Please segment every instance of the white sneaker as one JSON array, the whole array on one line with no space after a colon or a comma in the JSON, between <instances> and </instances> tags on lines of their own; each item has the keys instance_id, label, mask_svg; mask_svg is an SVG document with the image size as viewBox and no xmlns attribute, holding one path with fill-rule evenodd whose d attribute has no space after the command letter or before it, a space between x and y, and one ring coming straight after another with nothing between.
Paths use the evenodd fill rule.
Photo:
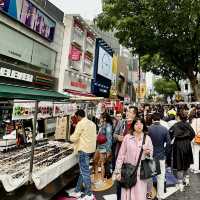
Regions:
<instances>
[{"instance_id":1,"label":"white sneaker","mask_svg":"<svg viewBox=\"0 0 200 200\"><path fill-rule=\"evenodd\" d=\"M92 195L88 196L90 195L87 195L81 198L81 197L77 200L94 200L95 199L93 193Z\"/></svg>"},{"instance_id":2,"label":"white sneaker","mask_svg":"<svg viewBox=\"0 0 200 200\"><path fill-rule=\"evenodd\" d=\"M190 186L190 181L189 177L186 177L185 180L185 186Z\"/></svg>"},{"instance_id":3,"label":"white sneaker","mask_svg":"<svg viewBox=\"0 0 200 200\"><path fill-rule=\"evenodd\" d=\"M81 192L72 192L70 193L69 194L70 197L80 198L82 194Z\"/></svg>"},{"instance_id":4,"label":"white sneaker","mask_svg":"<svg viewBox=\"0 0 200 200\"><path fill-rule=\"evenodd\" d=\"M183 192L184 190L184 186L181 182L181 184L179 184L179 188L180 192Z\"/></svg>"}]
</instances>

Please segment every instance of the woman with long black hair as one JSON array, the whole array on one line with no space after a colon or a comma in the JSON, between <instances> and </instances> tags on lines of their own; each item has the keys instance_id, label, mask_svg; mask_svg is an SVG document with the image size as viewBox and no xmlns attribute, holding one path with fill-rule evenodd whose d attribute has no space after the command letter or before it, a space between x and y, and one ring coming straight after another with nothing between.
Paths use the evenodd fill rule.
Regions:
<instances>
[{"instance_id":1,"label":"woman with long black hair","mask_svg":"<svg viewBox=\"0 0 200 200\"><path fill-rule=\"evenodd\" d=\"M173 152L173 169L177 170L177 174L180 192L184 190L184 183L189 186L189 179L188 168L189 170L191 164L193 164L193 155L192 151L191 142L195 136L195 132L191 126L187 121L188 119L188 115L186 111L181 109L178 113L178 117L179 121L170 129L170 136L173 142L173 148L172 146Z\"/></svg>"}]
</instances>

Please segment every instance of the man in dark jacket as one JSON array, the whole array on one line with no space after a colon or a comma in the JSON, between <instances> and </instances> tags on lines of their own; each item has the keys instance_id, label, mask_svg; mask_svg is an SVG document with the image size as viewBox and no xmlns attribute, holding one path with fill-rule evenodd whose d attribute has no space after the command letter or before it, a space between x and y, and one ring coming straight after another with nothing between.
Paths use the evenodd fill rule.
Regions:
<instances>
[{"instance_id":1,"label":"man in dark jacket","mask_svg":"<svg viewBox=\"0 0 200 200\"><path fill-rule=\"evenodd\" d=\"M164 191L165 173L165 167L167 151L170 147L170 143L171 143L169 134L167 128L166 128L160 124L160 114L158 113L154 113L152 116L153 122L154 123L150 126L148 131L152 141L154 149L153 154L153 156L154 158L159 160L160 164L161 174L157 176L157 196L158 200L164 199Z\"/></svg>"}]
</instances>

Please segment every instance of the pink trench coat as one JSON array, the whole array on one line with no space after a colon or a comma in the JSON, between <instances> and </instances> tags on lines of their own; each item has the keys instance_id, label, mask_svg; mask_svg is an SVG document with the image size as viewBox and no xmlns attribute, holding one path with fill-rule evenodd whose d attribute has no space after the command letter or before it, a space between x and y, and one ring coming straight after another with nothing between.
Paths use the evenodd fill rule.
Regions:
<instances>
[{"instance_id":1,"label":"pink trench coat","mask_svg":"<svg viewBox=\"0 0 200 200\"><path fill-rule=\"evenodd\" d=\"M130 163L134 165L136 165L140 152L142 144L143 137L143 133L142 136L142 137L139 142L137 142L134 136L129 134L127 135L126 135L122 143L117 160L116 165L116 169L121 169L123 163ZM146 200L147 188L147 181L145 180L140 180L140 166L138 169L137 176L138 176L136 185L130 189L126 189L122 188L121 200ZM149 136L146 136L146 138L145 143L143 147L150 150L151 154L150 152L151 156L153 152L153 146L151 140ZM146 158L143 152L142 159Z\"/></svg>"}]
</instances>

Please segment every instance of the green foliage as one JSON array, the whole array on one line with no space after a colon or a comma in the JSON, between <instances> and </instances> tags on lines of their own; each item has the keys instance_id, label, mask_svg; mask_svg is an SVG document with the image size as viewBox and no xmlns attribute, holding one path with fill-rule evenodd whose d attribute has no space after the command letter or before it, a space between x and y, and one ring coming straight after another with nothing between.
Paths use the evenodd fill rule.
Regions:
<instances>
[{"instance_id":1,"label":"green foliage","mask_svg":"<svg viewBox=\"0 0 200 200\"><path fill-rule=\"evenodd\" d=\"M175 71L175 75L186 76L190 81L195 94L197 94L197 75L200 70L199 66L200 44L200 0L105 0L103 7L103 12L96 20L98 26L103 30L110 30L114 31L116 36L121 44L132 50L133 53L137 52L141 56L148 54L149 58L154 59L158 54L162 65L158 65L158 72L162 74L164 69L164 74Z\"/></svg>"},{"instance_id":2,"label":"green foliage","mask_svg":"<svg viewBox=\"0 0 200 200\"><path fill-rule=\"evenodd\" d=\"M171 63L167 63L164 59L159 56L161 55L157 53L152 56L151 56L148 54L147 54L141 58L141 66L143 70L147 72L150 71L154 74L156 75L160 75L167 80L174 80L177 85L179 91L180 89L179 81L187 78L186 74L181 71L177 68Z\"/></svg>"},{"instance_id":3,"label":"green foliage","mask_svg":"<svg viewBox=\"0 0 200 200\"><path fill-rule=\"evenodd\" d=\"M171 80L161 79L159 79L155 81L154 84L155 91L159 94L161 94L167 96L167 95L172 96L175 92L176 90L177 92L177 86L175 82Z\"/></svg>"}]
</instances>

